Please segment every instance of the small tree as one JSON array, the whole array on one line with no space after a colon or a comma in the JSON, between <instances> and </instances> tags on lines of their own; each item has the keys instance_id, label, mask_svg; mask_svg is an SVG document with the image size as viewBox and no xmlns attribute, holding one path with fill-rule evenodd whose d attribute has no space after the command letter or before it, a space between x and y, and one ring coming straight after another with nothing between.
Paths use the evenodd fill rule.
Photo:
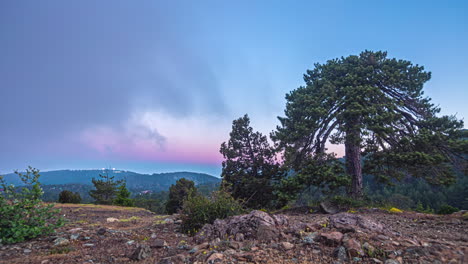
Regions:
<instances>
[{"instance_id":1,"label":"small tree","mask_svg":"<svg viewBox=\"0 0 468 264\"><path fill-rule=\"evenodd\" d=\"M191 195L196 195L197 190L193 181L188 180L184 178L180 178L182 179L177 180L176 184L172 185L169 190L169 198L166 205L166 211L169 215L175 213L182 208L183 202Z\"/></svg>"},{"instance_id":2,"label":"small tree","mask_svg":"<svg viewBox=\"0 0 468 264\"><path fill-rule=\"evenodd\" d=\"M25 240L52 233L59 227L63 225L64 220L59 214L59 210L53 208L54 204L44 204L40 199L43 193L39 180L40 175L38 170L29 166L25 173L15 172L21 180L26 186L20 189L16 188L12 185L7 185L2 176L0 176L0 185L3 190L0 193L0 244L18 243Z\"/></svg>"},{"instance_id":3,"label":"small tree","mask_svg":"<svg viewBox=\"0 0 468 264\"><path fill-rule=\"evenodd\" d=\"M90 190L90 196L95 199L96 203L99 204L111 205L116 197L117 189L119 185L124 181L120 180L114 180L114 176L110 176L107 170L105 174L99 174L100 179L92 178L92 182L96 190Z\"/></svg>"},{"instance_id":4,"label":"small tree","mask_svg":"<svg viewBox=\"0 0 468 264\"><path fill-rule=\"evenodd\" d=\"M80 194L77 192L72 192L67 190L63 190L59 195L59 197L58 202L63 203L73 203L77 204L81 202L82 199L81 198Z\"/></svg>"},{"instance_id":5,"label":"small tree","mask_svg":"<svg viewBox=\"0 0 468 264\"><path fill-rule=\"evenodd\" d=\"M254 132L252 127L250 127L250 120L247 114L233 121L232 130L230 134L230 138L228 142L223 142L221 146L220 151L225 159L222 164L222 187L230 193L236 199L240 199L244 200L246 206L250 208L259 208L268 207L275 198L273 194L273 187L274 181L279 172L279 167L275 160L275 153L268 143L267 137L258 132Z\"/></svg>"},{"instance_id":6,"label":"small tree","mask_svg":"<svg viewBox=\"0 0 468 264\"><path fill-rule=\"evenodd\" d=\"M126 187L126 182L124 181L118 188L117 193L117 197L114 202L115 205L125 206L132 207L134 206L134 200L129 198L131 194L130 192Z\"/></svg>"}]
</instances>

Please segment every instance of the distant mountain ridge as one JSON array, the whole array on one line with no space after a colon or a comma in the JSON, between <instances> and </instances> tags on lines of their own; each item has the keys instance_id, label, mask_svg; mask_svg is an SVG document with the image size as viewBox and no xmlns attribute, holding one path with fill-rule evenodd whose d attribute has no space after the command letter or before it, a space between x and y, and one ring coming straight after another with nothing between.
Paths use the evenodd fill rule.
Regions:
<instances>
[{"instance_id":1,"label":"distant mountain ridge","mask_svg":"<svg viewBox=\"0 0 468 264\"><path fill-rule=\"evenodd\" d=\"M152 174L142 174L130 171L116 170L57 170L55 171L48 171L40 172L40 180L41 184L46 185L77 184L82 184L91 185L92 178L98 178L100 174L108 173L116 179L126 179L128 188L136 190L166 191L173 184L179 179L184 178L194 181L196 185L212 184L219 183L221 179L205 173L185 172L156 173ZM22 183L17 175L13 173L11 173L4 176L7 183L17 186L21 185Z\"/></svg>"}]
</instances>

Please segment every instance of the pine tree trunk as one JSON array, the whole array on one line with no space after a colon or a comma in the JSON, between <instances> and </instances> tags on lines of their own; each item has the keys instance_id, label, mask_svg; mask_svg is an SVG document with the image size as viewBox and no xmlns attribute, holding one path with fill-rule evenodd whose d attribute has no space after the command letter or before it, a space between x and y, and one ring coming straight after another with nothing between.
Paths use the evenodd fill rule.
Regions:
<instances>
[{"instance_id":1,"label":"pine tree trunk","mask_svg":"<svg viewBox=\"0 0 468 264\"><path fill-rule=\"evenodd\" d=\"M346 136L345 146L346 164L346 173L352 177L352 182L351 187L349 193L352 197L358 199L362 197L363 193L362 166L361 168L361 150L359 142L360 132L358 131L354 131L352 132L348 132Z\"/></svg>"}]
</instances>

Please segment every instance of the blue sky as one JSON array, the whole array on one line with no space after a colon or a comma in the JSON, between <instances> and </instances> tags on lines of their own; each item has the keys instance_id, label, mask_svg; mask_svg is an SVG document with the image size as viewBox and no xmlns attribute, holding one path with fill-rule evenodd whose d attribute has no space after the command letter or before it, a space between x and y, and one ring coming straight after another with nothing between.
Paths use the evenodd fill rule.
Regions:
<instances>
[{"instance_id":1,"label":"blue sky","mask_svg":"<svg viewBox=\"0 0 468 264\"><path fill-rule=\"evenodd\" d=\"M232 120L246 113L250 115L255 129L268 133L278 124L275 116L282 115L285 105L284 94L302 85L302 74L315 63L368 50L387 50L389 56L412 61L432 72L432 79L425 87L426 94L442 107L442 114L455 114L464 120L468 115L467 99L468 83L468 5L465 1L47 1L18 1L0 1L0 148L0 174L31 165L43 170L66 168L100 168L109 166L142 172L190 170L219 175L221 157L218 152L220 142L227 140Z\"/></svg>"}]
</instances>

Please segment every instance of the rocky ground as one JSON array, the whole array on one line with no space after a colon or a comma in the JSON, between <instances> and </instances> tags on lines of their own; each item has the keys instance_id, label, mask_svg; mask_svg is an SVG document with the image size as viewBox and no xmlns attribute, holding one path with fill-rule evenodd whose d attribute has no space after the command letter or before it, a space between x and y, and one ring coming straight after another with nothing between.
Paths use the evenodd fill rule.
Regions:
<instances>
[{"instance_id":1,"label":"rocky ground","mask_svg":"<svg viewBox=\"0 0 468 264\"><path fill-rule=\"evenodd\" d=\"M59 229L55 235L38 238L31 241L10 245L0 245L0 263L133 263L175 264L184 263L384 263L388 264L409 263L468 263L468 221L462 212L447 216L430 215L410 212L392 213L378 209L366 209L344 213L331 214L311 213L308 208L287 211L271 215L261 211L254 211L249 214L216 221L213 225L207 225L193 238L178 232L179 221L176 215L168 216L156 215L143 209L92 205L57 205L69 221L66 226Z\"/></svg>"}]
</instances>

